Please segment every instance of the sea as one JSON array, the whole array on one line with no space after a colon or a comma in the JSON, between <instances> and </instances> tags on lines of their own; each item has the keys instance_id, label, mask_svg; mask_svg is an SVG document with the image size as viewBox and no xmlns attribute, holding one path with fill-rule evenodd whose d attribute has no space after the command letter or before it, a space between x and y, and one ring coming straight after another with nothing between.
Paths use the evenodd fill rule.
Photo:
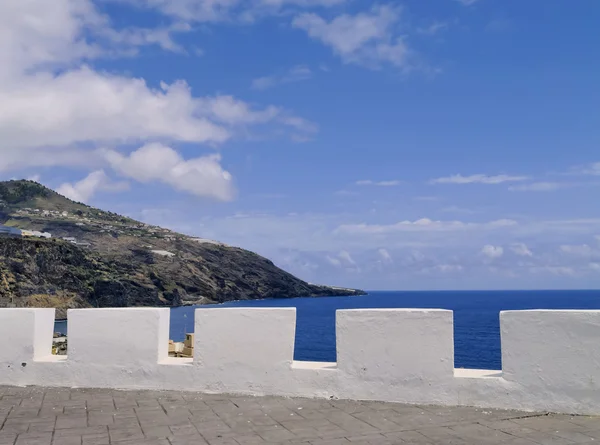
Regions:
<instances>
[{"instance_id":1,"label":"sea","mask_svg":"<svg viewBox=\"0 0 600 445\"><path fill-rule=\"evenodd\" d=\"M600 309L600 290L536 290L532 291L374 291L362 296L279 299L229 302L219 306L224 307L295 307L297 311L297 321L294 360L336 362L335 311L342 309L371 308L433 308L454 310L455 368L501 369L499 313L505 310L550 309ZM171 308L170 338L176 341L182 341L187 333L194 331L194 309L207 306ZM55 331L66 332L66 322L57 322Z\"/></svg>"}]
</instances>

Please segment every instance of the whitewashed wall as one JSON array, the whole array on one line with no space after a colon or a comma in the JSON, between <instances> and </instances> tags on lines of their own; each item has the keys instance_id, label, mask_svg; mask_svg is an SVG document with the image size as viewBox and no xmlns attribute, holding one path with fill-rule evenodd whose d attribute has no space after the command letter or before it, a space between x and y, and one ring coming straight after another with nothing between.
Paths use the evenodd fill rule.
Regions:
<instances>
[{"instance_id":1,"label":"whitewashed wall","mask_svg":"<svg viewBox=\"0 0 600 445\"><path fill-rule=\"evenodd\" d=\"M54 313L52 309L0 309L0 385L27 385L132 389L161 389L243 394L316 397L449 405L461 405L581 414L600 414L600 311L511 311L500 313L503 372L454 369L453 328L452 312L443 310L395 309L344 310L336 313L338 363L293 362L296 313L294 308L210 308L197 310L195 317L195 359L168 358L169 309L131 309L86 309L69 311L68 338L69 344L68 357L51 356Z\"/></svg>"}]
</instances>

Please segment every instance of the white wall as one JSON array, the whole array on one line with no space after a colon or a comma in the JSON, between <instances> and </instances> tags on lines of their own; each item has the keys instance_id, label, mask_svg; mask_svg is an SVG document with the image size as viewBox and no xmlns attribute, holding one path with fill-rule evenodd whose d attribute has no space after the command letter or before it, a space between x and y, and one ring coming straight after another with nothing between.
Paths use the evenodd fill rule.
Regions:
<instances>
[{"instance_id":1,"label":"white wall","mask_svg":"<svg viewBox=\"0 0 600 445\"><path fill-rule=\"evenodd\" d=\"M69 357L51 356L54 311L50 309L0 309L0 385L27 385L132 389L164 389L247 394L339 398L548 411L582 414L600 414L600 311L511 311L501 313L503 372L454 369L452 312L443 310L379 309L338 311L336 324L338 363L294 362L295 309L218 308L200 309L195 312L195 359L176 359L167 357L169 309L72 309L68 315Z\"/></svg>"}]
</instances>

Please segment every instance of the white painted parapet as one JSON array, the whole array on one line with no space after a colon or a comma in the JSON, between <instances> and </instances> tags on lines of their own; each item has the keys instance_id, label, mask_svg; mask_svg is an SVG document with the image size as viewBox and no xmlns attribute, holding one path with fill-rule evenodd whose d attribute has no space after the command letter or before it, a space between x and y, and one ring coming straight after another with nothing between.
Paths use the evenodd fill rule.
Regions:
<instances>
[{"instance_id":1,"label":"white painted parapet","mask_svg":"<svg viewBox=\"0 0 600 445\"><path fill-rule=\"evenodd\" d=\"M77 365L106 366L117 366L133 368L138 367L154 366L168 357L168 350L170 315L169 309L137 308L118 309L114 308L105 308L101 309L91 309L71 310L68 314L68 359Z\"/></svg>"},{"instance_id":2,"label":"white painted parapet","mask_svg":"<svg viewBox=\"0 0 600 445\"><path fill-rule=\"evenodd\" d=\"M54 309L0 309L0 362L3 368L24 368L34 360L39 360L51 354L52 341L55 313Z\"/></svg>"},{"instance_id":3,"label":"white painted parapet","mask_svg":"<svg viewBox=\"0 0 600 445\"><path fill-rule=\"evenodd\" d=\"M26 385L128 389L161 389L242 394L340 398L443 405L461 405L580 414L600 414L600 311L508 311L500 314L501 327L503 371L454 369L453 330L452 311L426 309L374 309L338 311L336 324L338 362L334 363L304 362L293 361L296 313L294 308L208 308L195 310L195 359L168 358L169 309L128 308L71 310L68 314L68 357L51 356L54 309L0 309L0 385Z\"/></svg>"},{"instance_id":4,"label":"white painted parapet","mask_svg":"<svg viewBox=\"0 0 600 445\"><path fill-rule=\"evenodd\" d=\"M41 383L42 377L36 368L36 364L44 361L53 359L51 352L55 313L54 309L0 309L0 384L23 385Z\"/></svg>"},{"instance_id":5,"label":"white painted parapet","mask_svg":"<svg viewBox=\"0 0 600 445\"><path fill-rule=\"evenodd\" d=\"M600 311L590 310L537 311L509 311L501 313L501 326L503 377L506 381L519 383L529 392L540 394L540 403L545 398L554 398L549 402L560 410L600 413Z\"/></svg>"},{"instance_id":6,"label":"white painted parapet","mask_svg":"<svg viewBox=\"0 0 600 445\"><path fill-rule=\"evenodd\" d=\"M205 376L205 384L211 389L223 392L244 392L254 388L262 391L275 392L282 380L289 376L294 354L296 312L294 308L269 308L249 310L242 308L208 308L195 311L195 334L194 363L199 371L199 375Z\"/></svg>"},{"instance_id":7,"label":"white painted parapet","mask_svg":"<svg viewBox=\"0 0 600 445\"><path fill-rule=\"evenodd\" d=\"M426 403L437 401L440 387L446 386L453 379L454 365L453 316L451 311L430 309L426 310L412 309L360 309L338 311L336 323L337 337L337 364L345 392L357 399L372 399L377 400L391 397L414 403Z\"/></svg>"},{"instance_id":8,"label":"white painted parapet","mask_svg":"<svg viewBox=\"0 0 600 445\"><path fill-rule=\"evenodd\" d=\"M454 365L453 316L452 311L442 310L389 309L366 309L364 310L343 310L337 312L337 365L341 371L367 381L384 381L391 384L412 381L433 381L446 380L453 377Z\"/></svg>"}]
</instances>

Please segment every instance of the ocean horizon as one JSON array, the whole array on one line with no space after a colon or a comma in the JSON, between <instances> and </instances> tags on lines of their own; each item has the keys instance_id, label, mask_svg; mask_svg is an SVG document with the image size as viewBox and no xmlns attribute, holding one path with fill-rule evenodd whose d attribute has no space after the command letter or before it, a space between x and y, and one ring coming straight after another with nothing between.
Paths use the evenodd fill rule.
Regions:
<instances>
[{"instance_id":1,"label":"ocean horizon","mask_svg":"<svg viewBox=\"0 0 600 445\"><path fill-rule=\"evenodd\" d=\"M335 310L377 308L432 308L453 310L454 317L455 367L501 370L501 359L499 313L506 310L549 309L600 309L600 290L496 290L492 291L368 291L368 295L343 297L286 298L228 302L218 305L223 307L295 307L297 312L296 338L294 360L336 362ZM194 310L214 306L188 306L171 309L170 339L181 342L186 334L194 331ZM58 320L54 331L65 332L67 322Z\"/></svg>"}]
</instances>

